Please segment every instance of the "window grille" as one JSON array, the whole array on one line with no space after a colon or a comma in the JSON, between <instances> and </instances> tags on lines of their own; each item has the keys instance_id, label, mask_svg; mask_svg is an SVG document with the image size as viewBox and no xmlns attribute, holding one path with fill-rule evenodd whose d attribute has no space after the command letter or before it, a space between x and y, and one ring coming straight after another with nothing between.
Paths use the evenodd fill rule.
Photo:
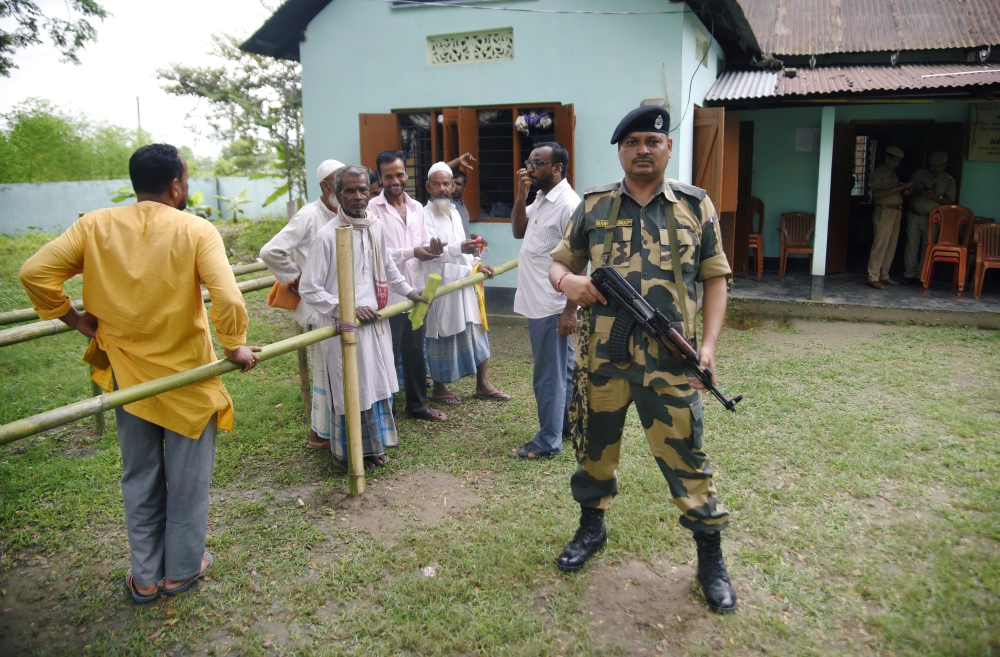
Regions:
<instances>
[{"instance_id":1,"label":"window grille","mask_svg":"<svg viewBox=\"0 0 1000 657\"><path fill-rule=\"evenodd\" d=\"M854 179L854 185L851 194L856 197L865 197L869 196L868 185L871 173L874 169L875 153L877 146L877 141L869 136L856 136L854 165L853 169Z\"/></svg>"},{"instance_id":2,"label":"window grille","mask_svg":"<svg viewBox=\"0 0 1000 657\"><path fill-rule=\"evenodd\" d=\"M427 66L434 66L469 63L494 60L511 60L514 56L513 28L501 28L467 33L427 36Z\"/></svg>"}]
</instances>

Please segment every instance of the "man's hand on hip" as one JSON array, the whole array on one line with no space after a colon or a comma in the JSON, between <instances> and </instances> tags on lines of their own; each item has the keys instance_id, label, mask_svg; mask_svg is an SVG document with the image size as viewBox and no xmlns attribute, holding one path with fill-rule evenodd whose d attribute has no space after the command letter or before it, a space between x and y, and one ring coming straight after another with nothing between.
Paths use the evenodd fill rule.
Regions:
<instances>
[{"instance_id":1,"label":"man's hand on hip","mask_svg":"<svg viewBox=\"0 0 1000 657\"><path fill-rule=\"evenodd\" d=\"M262 351L262 348L258 346L242 346L234 350L230 350L224 347L224 354L227 359L241 366L241 372L246 373L255 367L259 361L258 353Z\"/></svg>"},{"instance_id":2,"label":"man's hand on hip","mask_svg":"<svg viewBox=\"0 0 1000 657\"><path fill-rule=\"evenodd\" d=\"M76 309L71 307L67 313L59 318L63 323L91 339L95 338L98 322L98 318L87 312L81 313Z\"/></svg>"}]
</instances>

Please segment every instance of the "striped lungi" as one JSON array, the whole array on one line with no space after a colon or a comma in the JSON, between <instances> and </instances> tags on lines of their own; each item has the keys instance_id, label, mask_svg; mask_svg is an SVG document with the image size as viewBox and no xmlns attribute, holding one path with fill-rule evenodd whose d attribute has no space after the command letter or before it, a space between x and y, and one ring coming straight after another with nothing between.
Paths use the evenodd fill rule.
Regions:
<instances>
[{"instance_id":1,"label":"striped lungi","mask_svg":"<svg viewBox=\"0 0 1000 657\"><path fill-rule=\"evenodd\" d=\"M437 338L425 338L427 361L432 378L435 382L450 383L476 373L476 367L490 358L490 351L487 331L481 325L468 322L464 331L452 336Z\"/></svg>"},{"instance_id":2,"label":"striped lungi","mask_svg":"<svg viewBox=\"0 0 1000 657\"><path fill-rule=\"evenodd\" d=\"M362 446L364 456L376 456L384 453L385 447L396 447L399 443L393 416L388 399L377 401L371 408L361 412ZM333 425L333 436L331 440L331 450L335 459L340 466L346 464L347 456L347 431L345 415L335 415Z\"/></svg>"},{"instance_id":3,"label":"striped lungi","mask_svg":"<svg viewBox=\"0 0 1000 657\"><path fill-rule=\"evenodd\" d=\"M328 388L327 369L326 360L322 357L317 344L309 345L309 360L311 361L313 373L312 380L313 391L312 396L311 419L312 430L322 439L331 439L333 418L332 402ZM308 330L314 330L319 327L310 324Z\"/></svg>"}]
</instances>

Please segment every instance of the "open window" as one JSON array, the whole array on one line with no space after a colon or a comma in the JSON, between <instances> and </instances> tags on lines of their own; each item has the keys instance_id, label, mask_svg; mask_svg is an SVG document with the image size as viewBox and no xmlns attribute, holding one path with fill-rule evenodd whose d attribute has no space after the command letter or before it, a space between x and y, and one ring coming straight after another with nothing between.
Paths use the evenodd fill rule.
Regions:
<instances>
[{"instance_id":1,"label":"open window","mask_svg":"<svg viewBox=\"0 0 1000 657\"><path fill-rule=\"evenodd\" d=\"M399 110L389 114L361 114L360 132L362 163L373 169L379 151L399 148L405 153L409 178L407 193L422 203L427 201L425 186L427 171L434 162L453 160L468 151L479 161L474 168L466 171L467 183L464 198L471 220L509 221L516 191L516 173L538 142L557 141L567 149L570 159L568 177L571 186L574 180L574 140L575 118L572 105L548 104L448 108L417 110Z\"/></svg>"}]
</instances>

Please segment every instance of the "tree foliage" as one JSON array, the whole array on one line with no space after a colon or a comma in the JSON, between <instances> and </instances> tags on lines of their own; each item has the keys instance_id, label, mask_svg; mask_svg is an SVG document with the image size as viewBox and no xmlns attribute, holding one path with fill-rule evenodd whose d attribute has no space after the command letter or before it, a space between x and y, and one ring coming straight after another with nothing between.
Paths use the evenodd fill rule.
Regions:
<instances>
[{"instance_id":1,"label":"tree foliage","mask_svg":"<svg viewBox=\"0 0 1000 657\"><path fill-rule=\"evenodd\" d=\"M304 155L301 90L301 69L297 63L243 52L239 48L239 40L231 35L214 36L212 53L226 62L220 67L193 67L177 64L157 72L160 78L168 82L164 89L170 94L201 99L211 138L228 144L221 159L232 167L231 173L248 173L255 177L265 176L282 178L286 182L280 189L292 199L304 200L305 194Z\"/></svg>"},{"instance_id":2,"label":"tree foliage","mask_svg":"<svg viewBox=\"0 0 1000 657\"><path fill-rule=\"evenodd\" d=\"M65 0L66 17L47 16L34 0L0 0L0 20L13 19L13 29L8 28L9 20L3 22L4 27L0 27L0 76L9 77L11 69L16 68L12 56L18 50L28 46L42 43L41 33L47 33L50 40L60 50L64 61L79 64L77 53L90 42L96 41L96 30L89 19L103 20L109 14L96 0Z\"/></svg>"},{"instance_id":3,"label":"tree foliage","mask_svg":"<svg viewBox=\"0 0 1000 657\"><path fill-rule=\"evenodd\" d=\"M105 123L94 123L83 117L70 116L46 100L29 99L14 107L10 112L0 115L6 127L0 127L0 183L64 181L69 180L102 180L128 177L128 159L137 147L151 142L150 134Z\"/></svg>"}]
</instances>

